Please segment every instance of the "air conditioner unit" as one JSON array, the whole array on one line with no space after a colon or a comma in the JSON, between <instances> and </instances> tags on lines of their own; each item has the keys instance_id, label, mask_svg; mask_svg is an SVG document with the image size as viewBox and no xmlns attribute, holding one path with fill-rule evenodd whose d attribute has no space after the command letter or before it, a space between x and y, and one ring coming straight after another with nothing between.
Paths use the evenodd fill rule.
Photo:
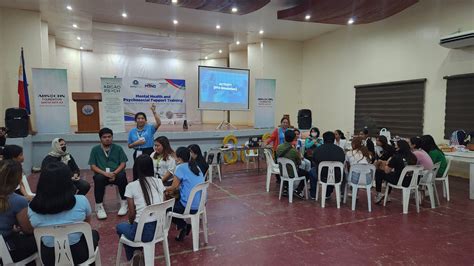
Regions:
<instances>
[{"instance_id":1,"label":"air conditioner unit","mask_svg":"<svg viewBox=\"0 0 474 266\"><path fill-rule=\"evenodd\" d=\"M464 32L461 32L446 36L441 38L440 41L440 45L446 48L450 48L455 49L466 47L474 45L474 31L468 31Z\"/></svg>"}]
</instances>

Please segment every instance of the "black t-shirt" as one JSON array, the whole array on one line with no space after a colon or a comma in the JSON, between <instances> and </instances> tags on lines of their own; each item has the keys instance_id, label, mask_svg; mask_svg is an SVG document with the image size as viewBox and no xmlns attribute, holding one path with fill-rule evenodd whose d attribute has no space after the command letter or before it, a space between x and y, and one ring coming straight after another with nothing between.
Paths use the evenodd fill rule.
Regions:
<instances>
[{"instance_id":1,"label":"black t-shirt","mask_svg":"<svg viewBox=\"0 0 474 266\"><path fill-rule=\"evenodd\" d=\"M6 143L6 137L5 136L1 136L0 139L0 147L4 147Z\"/></svg>"},{"instance_id":2,"label":"black t-shirt","mask_svg":"<svg viewBox=\"0 0 474 266\"><path fill-rule=\"evenodd\" d=\"M197 166L198 166L203 174L204 175L205 175L209 167L209 165L204 161L206 160L199 160L197 161L196 162Z\"/></svg>"},{"instance_id":3,"label":"black t-shirt","mask_svg":"<svg viewBox=\"0 0 474 266\"><path fill-rule=\"evenodd\" d=\"M340 147L332 143L328 144L324 144L316 148L313 153L313 161L315 165L317 171L318 171L319 163L325 161L338 161L344 163L345 159L345 155L344 150ZM327 168L323 168L321 172L321 177L324 181L327 176ZM336 180L340 180L340 171L335 171Z\"/></svg>"},{"instance_id":4,"label":"black t-shirt","mask_svg":"<svg viewBox=\"0 0 474 266\"><path fill-rule=\"evenodd\" d=\"M381 151L381 155L377 158L380 160L386 161L391 157L393 156L395 152L395 148L392 147L394 146L389 145Z\"/></svg>"}]
</instances>

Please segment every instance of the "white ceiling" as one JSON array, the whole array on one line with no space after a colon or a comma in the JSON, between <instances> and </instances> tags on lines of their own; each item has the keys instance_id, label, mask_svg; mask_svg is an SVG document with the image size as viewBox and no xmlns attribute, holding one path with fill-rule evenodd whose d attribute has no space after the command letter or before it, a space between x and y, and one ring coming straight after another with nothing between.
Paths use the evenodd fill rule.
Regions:
<instances>
[{"instance_id":1,"label":"white ceiling","mask_svg":"<svg viewBox=\"0 0 474 266\"><path fill-rule=\"evenodd\" d=\"M190 59L198 59L207 56L211 58L227 56L228 50L245 49L245 43L259 42L261 38L296 40L301 41L311 39L323 33L337 29L342 26L277 20L277 11L288 7L300 0L272 0L268 5L257 11L243 16L182 8L145 2L145 0L13 0L0 0L0 7L6 7L29 10L40 11L43 20L49 24L49 35L56 35L56 44L77 49L82 45L86 50L116 52L134 51L143 47L161 49L153 52L171 54L175 57ZM128 14L127 19L120 16L124 11ZM178 19L178 25L173 25L172 19ZM67 4L72 6L72 12L66 9ZM242 43L238 47L234 42L238 40ZM78 28L71 27L73 23L78 24ZM264 34L260 35L258 30L264 30ZM215 29L217 24L221 26L220 30ZM222 54L217 53L219 49L223 50ZM75 38L81 37L80 41Z\"/></svg>"}]
</instances>

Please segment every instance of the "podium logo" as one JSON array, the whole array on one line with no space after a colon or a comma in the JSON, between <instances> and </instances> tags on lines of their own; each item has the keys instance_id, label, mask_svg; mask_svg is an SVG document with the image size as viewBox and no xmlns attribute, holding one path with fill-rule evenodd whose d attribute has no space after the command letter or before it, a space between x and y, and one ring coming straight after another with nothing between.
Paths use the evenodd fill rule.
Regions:
<instances>
[{"instance_id":1,"label":"podium logo","mask_svg":"<svg viewBox=\"0 0 474 266\"><path fill-rule=\"evenodd\" d=\"M92 105L85 105L81 108L83 109L81 110L84 115L89 116L93 114L94 113L94 109Z\"/></svg>"}]
</instances>

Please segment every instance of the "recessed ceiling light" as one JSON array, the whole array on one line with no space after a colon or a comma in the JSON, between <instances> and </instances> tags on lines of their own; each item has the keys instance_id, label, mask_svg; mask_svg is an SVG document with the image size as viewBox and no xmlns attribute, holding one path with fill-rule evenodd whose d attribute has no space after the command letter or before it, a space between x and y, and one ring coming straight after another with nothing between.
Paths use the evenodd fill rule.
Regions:
<instances>
[{"instance_id":1,"label":"recessed ceiling light","mask_svg":"<svg viewBox=\"0 0 474 266\"><path fill-rule=\"evenodd\" d=\"M80 46L80 50L83 50L83 48L84 47Z\"/></svg>"},{"instance_id":2,"label":"recessed ceiling light","mask_svg":"<svg viewBox=\"0 0 474 266\"><path fill-rule=\"evenodd\" d=\"M230 10L234 13L238 12L238 9L235 7L234 7Z\"/></svg>"},{"instance_id":3,"label":"recessed ceiling light","mask_svg":"<svg viewBox=\"0 0 474 266\"><path fill-rule=\"evenodd\" d=\"M222 53L222 50L219 50L219 53Z\"/></svg>"},{"instance_id":4,"label":"recessed ceiling light","mask_svg":"<svg viewBox=\"0 0 474 266\"><path fill-rule=\"evenodd\" d=\"M69 5L66 6L67 10L72 11L72 7Z\"/></svg>"},{"instance_id":5,"label":"recessed ceiling light","mask_svg":"<svg viewBox=\"0 0 474 266\"><path fill-rule=\"evenodd\" d=\"M260 30L259 33L261 35L265 32L262 30Z\"/></svg>"},{"instance_id":6,"label":"recessed ceiling light","mask_svg":"<svg viewBox=\"0 0 474 266\"><path fill-rule=\"evenodd\" d=\"M349 24L349 25L354 23L356 21L352 18L350 18L347 23Z\"/></svg>"},{"instance_id":7,"label":"recessed ceiling light","mask_svg":"<svg viewBox=\"0 0 474 266\"><path fill-rule=\"evenodd\" d=\"M76 24L71 25L75 28L78 28L78 25Z\"/></svg>"},{"instance_id":8,"label":"recessed ceiling light","mask_svg":"<svg viewBox=\"0 0 474 266\"><path fill-rule=\"evenodd\" d=\"M305 18L305 20L309 20L311 17L311 15L306 15Z\"/></svg>"},{"instance_id":9,"label":"recessed ceiling light","mask_svg":"<svg viewBox=\"0 0 474 266\"><path fill-rule=\"evenodd\" d=\"M173 22L174 25L177 25L178 24L178 20L174 19Z\"/></svg>"},{"instance_id":10,"label":"recessed ceiling light","mask_svg":"<svg viewBox=\"0 0 474 266\"><path fill-rule=\"evenodd\" d=\"M123 12L122 15L122 17L127 18L127 13Z\"/></svg>"},{"instance_id":11,"label":"recessed ceiling light","mask_svg":"<svg viewBox=\"0 0 474 266\"><path fill-rule=\"evenodd\" d=\"M208 58L206 55L204 59L207 60Z\"/></svg>"},{"instance_id":12,"label":"recessed ceiling light","mask_svg":"<svg viewBox=\"0 0 474 266\"><path fill-rule=\"evenodd\" d=\"M221 27L218 23L216 26L216 29L220 29Z\"/></svg>"},{"instance_id":13,"label":"recessed ceiling light","mask_svg":"<svg viewBox=\"0 0 474 266\"><path fill-rule=\"evenodd\" d=\"M81 37L79 36L75 37L78 39L76 40L81 40Z\"/></svg>"},{"instance_id":14,"label":"recessed ceiling light","mask_svg":"<svg viewBox=\"0 0 474 266\"><path fill-rule=\"evenodd\" d=\"M171 2L174 4L178 3L178 0L172 0Z\"/></svg>"},{"instance_id":15,"label":"recessed ceiling light","mask_svg":"<svg viewBox=\"0 0 474 266\"><path fill-rule=\"evenodd\" d=\"M240 45L240 41L236 41L236 45Z\"/></svg>"}]
</instances>

